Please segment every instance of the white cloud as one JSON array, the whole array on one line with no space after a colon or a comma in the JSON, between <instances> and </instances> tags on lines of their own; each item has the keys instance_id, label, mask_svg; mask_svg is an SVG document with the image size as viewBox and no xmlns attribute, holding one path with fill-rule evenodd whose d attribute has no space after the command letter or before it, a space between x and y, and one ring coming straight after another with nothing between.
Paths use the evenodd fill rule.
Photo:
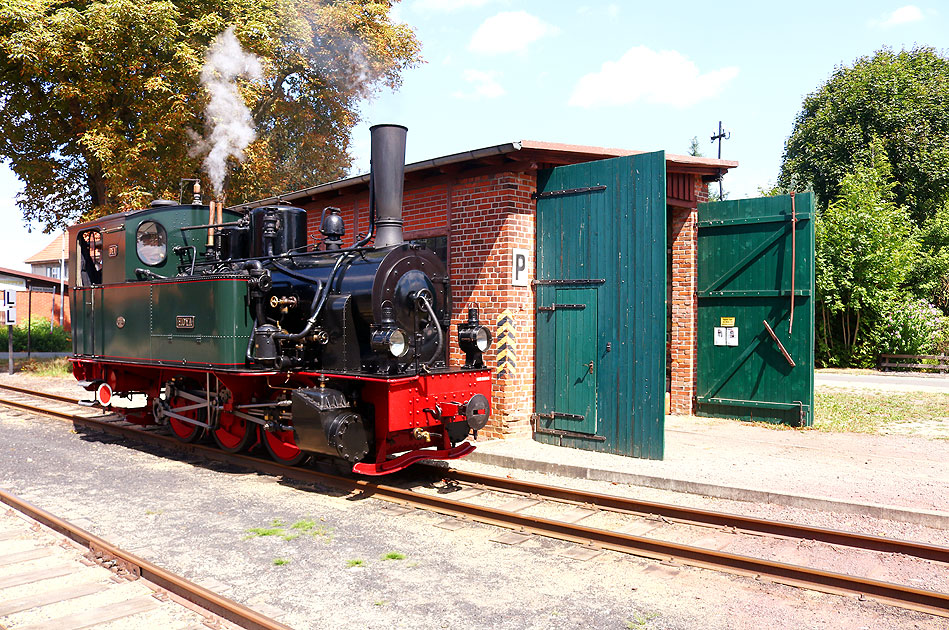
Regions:
<instances>
[{"instance_id":1,"label":"white cloud","mask_svg":"<svg viewBox=\"0 0 949 630\"><path fill-rule=\"evenodd\" d=\"M413 10L420 12L430 11L435 12L452 12L465 9L473 8L477 8L497 2L499 0L416 0L412 5Z\"/></svg>"},{"instance_id":2,"label":"white cloud","mask_svg":"<svg viewBox=\"0 0 949 630\"><path fill-rule=\"evenodd\" d=\"M616 4L610 4L607 8L607 13L609 17L617 17L620 12L620 6Z\"/></svg>"},{"instance_id":3,"label":"white cloud","mask_svg":"<svg viewBox=\"0 0 949 630\"><path fill-rule=\"evenodd\" d=\"M739 69L733 66L702 73L692 61L677 51L655 51L643 46L630 48L618 61L605 61L599 71L587 74L578 81L569 100L568 105L586 108L629 105L640 101L671 106L681 109L718 95L723 90L726 83L738 75Z\"/></svg>"},{"instance_id":4,"label":"white cloud","mask_svg":"<svg viewBox=\"0 0 949 630\"><path fill-rule=\"evenodd\" d=\"M923 11L915 5L908 5L899 8L887 14L885 14L879 19L870 21L871 26L887 28L909 23L920 21L924 18Z\"/></svg>"},{"instance_id":5,"label":"white cloud","mask_svg":"<svg viewBox=\"0 0 949 630\"><path fill-rule=\"evenodd\" d=\"M465 82L469 83L470 91L456 91L452 96L463 99L491 99L503 96L506 92L504 88L497 82L498 73L494 72L487 72L476 70L465 70L462 76Z\"/></svg>"},{"instance_id":6,"label":"white cloud","mask_svg":"<svg viewBox=\"0 0 949 630\"><path fill-rule=\"evenodd\" d=\"M545 36L558 34L559 29L524 11L503 12L485 20L477 29L473 35L468 47L472 51L477 53L494 54L517 52L524 52L530 44Z\"/></svg>"}]
</instances>

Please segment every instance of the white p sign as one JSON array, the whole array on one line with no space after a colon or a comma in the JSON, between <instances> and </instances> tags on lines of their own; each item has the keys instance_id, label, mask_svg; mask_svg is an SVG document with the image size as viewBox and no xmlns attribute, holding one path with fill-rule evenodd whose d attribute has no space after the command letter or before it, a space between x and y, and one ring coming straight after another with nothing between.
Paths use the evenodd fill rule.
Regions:
<instances>
[{"instance_id":1,"label":"white p sign","mask_svg":"<svg viewBox=\"0 0 949 630\"><path fill-rule=\"evenodd\" d=\"M511 282L512 286L529 286L529 279L528 266L529 254L528 249L512 248L512 269Z\"/></svg>"}]
</instances>

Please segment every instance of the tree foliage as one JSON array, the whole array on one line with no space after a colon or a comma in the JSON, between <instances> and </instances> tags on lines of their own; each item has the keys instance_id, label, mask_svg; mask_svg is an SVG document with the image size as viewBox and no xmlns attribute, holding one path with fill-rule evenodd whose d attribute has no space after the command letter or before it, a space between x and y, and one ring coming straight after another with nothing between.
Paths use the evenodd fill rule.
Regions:
<instances>
[{"instance_id":1,"label":"tree foliage","mask_svg":"<svg viewBox=\"0 0 949 630\"><path fill-rule=\"evenodd\" d=\"M136 207L155 194L177 197L180 177L198 177L200 158L188 156L193 143L187 132L201 132L207 96L198 82L207 45L231 24L244 47L262 58L265 81L240 85L259 132L242 165L234 164L229 179L228 202L235 203L341 176L350 163L348 152L351 127L358 121L357 104L384 86L397 88L403 70L420 60L418 42L408 26L392 22L389 3L374 0L63 0L0 0L0 159L7 160L26 188L17 200L27 221L38 221L50 228L76 219Z\"/></svg>"},{"instance_id":2,"label":"tree foliage","mask_svg":"<svg viewBox=\"0 0 949 630\"><path fill-rule=\"evenodd\" d=\"M818 321L818 340L822 362L830 364L850 364L861 361L861 346L869 356L875 353L874 330L880 316L890 304L903 301L903 288L917 250L913 226L904 210L894 203L893 183L888 180L888 164L882 152L875 167L859 166L841 181L839 196L818 217L816 223L816 278L817 300L820 306Z\"/></svg>"},{"instance_id":3,"label":"tree foliage","mask_svg":"<svg viewBox=\"0 0 949 630\"><path fill-rule=\"evenodd\" d=\"M886 150L895 184L893 190L895 204L908 208L915 222L920 225L949 201L949 60L927 46L897 53L885 48L870 56L861 57L851 66L839 66L828 81L806 98L785 148L779 184L790 189L812 185L821 207L825 207L841 193L842 183L857 167L871 162L874 143L878 139Z\"/></svg>"},{"instance_id":4,"label":"tree foliage","mask_svg":"<svg viewBox=\"0 0 949 630\"><path fill-rule=\"evenodd\" d=\"M934 214L925 221L918 231L919 251L916 263L911 271L908 284L915 295L942 309L943 312L949 314L949 203L936 210Z\"/></svg>"}]
</instances>

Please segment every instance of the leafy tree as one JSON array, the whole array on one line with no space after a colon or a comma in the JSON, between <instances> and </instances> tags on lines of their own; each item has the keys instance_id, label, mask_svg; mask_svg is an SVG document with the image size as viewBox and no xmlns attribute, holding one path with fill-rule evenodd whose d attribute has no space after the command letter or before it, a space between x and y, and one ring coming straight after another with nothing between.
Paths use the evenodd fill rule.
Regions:
<instances>
[{"instance_id":1,"label":"leafy tree","mask_svg":"<svg viewBox=\"0 0 949 630\"><path fill-rule=\"evenodd\" d=\"M942 309L944 313L949 314L949 203L936 210L933 216L929 217L918 231L919 251L916 264L910 274L909 285L915 295Z\"/></svg>"},{"instance_id":2,"label":"leafy tree","mask_svg":"<svg viewBox=\"0 0 949 630\"><path fill-rule=\"evenodd\" d=\"M949 60L930 47L919 47L897 53L884 47L872 56L861 57L851 66L838 66L828 81L806 98L785 147L779 185L789 188L812 185L822 208L841 195L844 179L860 165L871 163L874 140L879 139L886 151L895 183L893 190L895 204L908 208L916 224L920 225L949 200Z\"/></svg>"},{"instance_id":3,"label":"leafy tree","mask_svg":"<svg viewBox=\"0 0 949 630\"><path fill-rule=\"evenodd\" d=\"M690 141L689 147L687 155L692 156L699 157L703 157L699 140L697 136L693 136L693 137Z\"/></svg>"},{"instance_id":4,"label":"leafy tree","mask_svg":"<svg viewBox=\"0 0 949 630\"><path fill-rule=\"evenodd\" d=\"M893 183L887 181L888 163L884 152L879 151L875 167L859 166L841 181L839 196L816 219L816 282L818 311L818 342L821 355L818 359L826 364L848 364L865 362L876 357L876 327L879 316L891 302L902 301L902 288L909 273L917 248L912 225L906 213L894 202Z\"/></svg>"},{"instance_id":5,"label":"leafy tree","mask_svg":"<svg viewBox=\"0 0 949 630\"><path fill-rule=\"evenodd\" d=\"M199 83L206 47L216 35L232 25L243 46L261 57L265 80L240 85L257 126L258 140L248 148L245 164L232 168L227 201L233 203L338 177L349 167L349 133L358 118L357 104L383 87L397 88L403 70L419 61L419 44L408 26L392 22L389 2L363 0L0 0L0 159L7 160L26 188L17 201L27 220L45 223L49 229L73 220L137 206L153 195L177 196L179 178L198 175L200 159L188 155L193 143L187 131L201 132L207 96Z\"/></svg>"},{"instance_id":6,"label":"leafy tree","mask_svg":"<svg viewBox=\"0 0 949 630\"><path fill-rule=\"evenodd\" d=\"M791 190L777 184L769 184L766 186L757 186L757 193L759 197L769 197L782 196L790 194ZM805 192L798 190L794 192Z\"/></svg>"}]
</instances>

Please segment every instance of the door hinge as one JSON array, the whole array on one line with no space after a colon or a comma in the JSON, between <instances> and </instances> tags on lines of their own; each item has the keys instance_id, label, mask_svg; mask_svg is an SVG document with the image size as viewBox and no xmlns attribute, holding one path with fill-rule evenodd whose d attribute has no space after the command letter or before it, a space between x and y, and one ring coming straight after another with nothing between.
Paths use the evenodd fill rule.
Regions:
<instances>
[{"instance_id":1,"label":"door hinge","mask_svg":"<svg viewBox=\"0 0 949 630\"><path fill-rule=\"evenodd\" d=\"M598 186L584 187L546 192L535 192L531 194L531 199L543 199L547 198L592 192L604 190L608 187L604 185L596 185Z\"/></svg>"},{"instance_id":2,"label":"door hinge","mask_svg":"<svg viewBox=\"0 0 949 630\"><path fill-rule=\"evenodd\" d=\"M539 280L533 280L531 284L535 286L564 286L587 285L598 285L605 284L606 280L604 279L543 279Z\"/></svg>"},{"instance_id":3,"label":"door hinge","mask_svg":"<svg viewBox=\"0 0 949 630\"><path fill-rule=\"evenodd\" d=\"M549 306L538 307L537 311L544 311L553 312L559 309L562 310L583 310L586 308L586 304L560 304L556 303Z\"/></svg>"},{"instance_id":4,"label":"door hinge","mask_svg":"<svg viewBox=\"0 0 949 630\"><path fill-rule=\"evenodd\" d=\"M585 416L583 415L558 412L551 412L546 414L540 413L532 414L532 420L542 419L549 420L553 420L558 418L581 421L585 420Z\"/></svg>"}]
</instances>

